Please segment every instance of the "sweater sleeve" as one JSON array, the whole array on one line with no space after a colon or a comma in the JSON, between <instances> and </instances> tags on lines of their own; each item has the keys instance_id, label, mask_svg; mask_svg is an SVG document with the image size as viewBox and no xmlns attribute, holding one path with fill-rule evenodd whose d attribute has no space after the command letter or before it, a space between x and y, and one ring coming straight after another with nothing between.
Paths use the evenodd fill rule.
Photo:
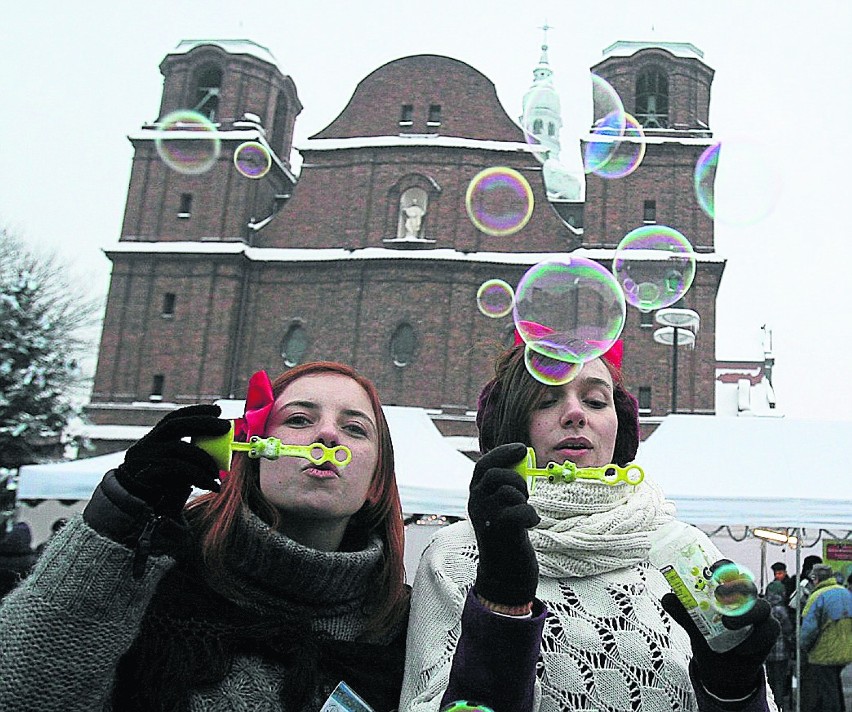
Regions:
<instances>
[{"instance_id":1,"label":"sweater sleeve","mask_svg":"<svg viewBox=\"0 0 852 712\"><path fill-rule=\"evenodd\" d=\"M533 709L537 661L539 657L542 632L546 611L541 601L534 601L532 616L527 618L516 618L495 614L480 604L472 588L468 593L462 616L461 635L453 657L449 683L442 699L442 705L463 699L483 702L497 711L529 712Z\"/></svg>"},{"instance_id":2,"label":"sweater sleeve","mask_svg":"<svg viewBox=\"0 0 852 712\"><path fill-rule=\"evenodd\" d=\"M160 579L174 564L174 559L164 556L149 556L139 579L132 575L133 551L97 533L78 514L57 534L43 553L30 576L4 599L0 612L0 705L15 699L15 709L24 712L85 712L110 708L109 700L119 658L127 651L137 634L146 608Z\"/></svg>"},{"instance_id":3,"label":"sweater sleeve","mask_svg":"<svg viewBox=\"0 0 852 712\"><path fill-rule=\"evenodd\" d=\"M777 712L777 707L765 679L765 674L761 679L760 686L748 699L740 702L732 702L720 700L707 693L694 673L693 666L689 665L689 673L698 706L698 712Z\"/></svg>"},{"instance_id":4,"label":"sweater sleeve","mask_svg":"<svg viewBox=\"0 0 852 712\"><path fill-rule=\"evenodd\" d=\"M443 704L460 699L471 699L493 707L499 712L536 712L540 699L540 687L534 675L545 614L542 604L535 603L533 619L508 619L487 610L468 596L475 576L477 555L474 536L467 521L441 529L424 551L417 572L413 588L400 712L438 712ZM524 699L527 707L501 706L504 696L508 699ZM494 680L498 680L499 700L495 697ZM522 653L512 648L515 644L521 645ZM488 696L479 692L489 690Z\"/></svg>"},{"instance_id":5,"label":"sweater sleeve","mask_svg":"<svg viewBox=\"0 0 852 712\"><path fill-rule=\"evenodd\" d=\"M800 635L802 647L803 651L809 651L814 645L819 634L823 600L824 596L821 596L811 603L802 619Z\"/></svg>"}]
</instances>

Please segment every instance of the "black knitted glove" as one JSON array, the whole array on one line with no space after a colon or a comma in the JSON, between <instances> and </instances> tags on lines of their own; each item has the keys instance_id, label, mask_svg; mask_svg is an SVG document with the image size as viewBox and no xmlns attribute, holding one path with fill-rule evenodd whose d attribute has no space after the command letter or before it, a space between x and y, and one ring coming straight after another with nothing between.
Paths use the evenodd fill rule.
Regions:
<instances>
[{"instance_id":1,"label":"black knitted glove","mask_svg":"<svg viewBox=\"0 0 852 712\"><path fill-rule=\"evenodd\" d=\"M513 606L526 604L533 600L538 582L538 563L526 530L541 521L532 506L528 504L528 493L526 484L521 476L510 468L525 458L527 450L523 443L512 443L495 448L483 456L475 466L471 483L468 511L476 536L479 552L477 575L474 587L477 594L491 603Z\"/></svg>"},{"instance_id":2,"label":"black knitted glove","mask_svg":"<svg viewBox=\"0 0 852 712\"><path fill-rule=\"evenodd\" d=\"M175 517L180 513L194 486L215 492L219 491L219 469L213 458L195 445L182 441L183 437L225 435L230 429L229 421L219 418L222 409L214 405L193 405L173 411L160 420L149 433L128 449L124 461L116 471L116 480L131 494L145 501L156 513Z\"/></svg>"},{"instance_id":3,"label":"black knitted glove","mask_svg":"<svg viewBox=\"0 0 852 712\"><path fill-rule=\"evenodd\" d=\"M751 610L739 617L723 616L723 624L732 631L752 624L753 629L747 638L727 652L719 653L712 650L675 594L667 592L661 600L662 606L689 635L693 652L692 671L708 693L724 700L741 700L757 690L763 676L763 663L779 635L780 627L777 621L770 615L771 607L765 599L759 599Z\"/></svg>"}]
</instances>

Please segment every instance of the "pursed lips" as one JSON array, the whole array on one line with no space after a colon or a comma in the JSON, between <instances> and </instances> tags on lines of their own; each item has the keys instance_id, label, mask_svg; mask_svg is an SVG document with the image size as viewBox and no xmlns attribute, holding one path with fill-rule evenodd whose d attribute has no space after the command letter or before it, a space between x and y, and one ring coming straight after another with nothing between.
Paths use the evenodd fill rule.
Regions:
<instances>
[{"instance_id":1,"label":"pursed lips","mask_svg":"<svg viewBox=\"0 0 852 712\"><path fill-rule=\"evenodd\" d=\"M310 476L321 479L326 479L340 476L337 467L333 464L329 462L325 462L318 465L317 464L309 463L301 469Z\"/></svg>"}]
</instances>

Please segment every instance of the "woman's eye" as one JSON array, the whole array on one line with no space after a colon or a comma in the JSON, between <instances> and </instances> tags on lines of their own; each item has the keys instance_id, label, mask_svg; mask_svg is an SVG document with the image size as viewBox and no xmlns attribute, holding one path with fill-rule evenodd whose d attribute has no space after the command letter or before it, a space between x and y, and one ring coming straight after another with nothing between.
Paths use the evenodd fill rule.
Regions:
<instances>
[{"instance_id":1,"label":"woman's eye","mask_svg":"<svg viewBox=\"0 0 852 712\"><path fill-rule=\"evenodd\" d=\"M302 414L295 414L288 417L283 421L285 425L295 426L306 425L310 424L310 419L306 416Z\"/></svg>"},{"instance_id":2,"label":"woman's eye","mask_svg":"<svg viewBox=\"0 0 852 712\"><path fill-rule=\"evenodd\" d=\"M553 398L546 398L539 402L538 409L546 409L551 407L555 405L557 401Z\"/></svg>"},{"instance_id":3,"label":"woman's eye","mask_svg":"<svg viewBox=\"0 0 852 712\"><path fill-rule=\"evenodd\" d=\"M347 431L357 436L366 436L367 432L366 428L356 423L352 423L345 426L344 427Z\"/></svg>"},{"instance_id":4,"label":"woman's eye","mask_svg":"<svg viewBox=\"0 0 852 712\"><path fill-rule=\"evenodd\" d=\"M593 399L587 399L586 403L592 408L597 409L602 409L607 408L608 404L605 400Z\"/></svg>"}]
</instances>

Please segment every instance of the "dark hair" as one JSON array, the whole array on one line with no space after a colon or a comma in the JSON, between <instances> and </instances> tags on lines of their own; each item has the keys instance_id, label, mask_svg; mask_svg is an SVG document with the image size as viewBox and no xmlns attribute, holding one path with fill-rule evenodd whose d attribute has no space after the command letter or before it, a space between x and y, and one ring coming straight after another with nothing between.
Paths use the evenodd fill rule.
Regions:
<instances>
[{"instance_id":1,"label":"dark hair","mask_svg":"<svg viewBox=\"0 0 852 712\"><path fill-rule=\"evenodd\" d=\"M521 442L530 445L529 422L533 411L549 387L535 379L528 373L524 359L524 344L517 344L496 358L495 377L486 384L479 396L476 421L479 432L479 446L482 454L500 445L513 442ZM618 420L618 426L613 457L614 463L624 467L635 458L639 443L638 401L624 388L620 370L606 360L601 358L612 377L614 386L614 404Z\"/></svg>"},{"instance_id":2,"label":"dark hair","mask_svg":"<svg viewBox=\"0 0 852 712\"><path fill-rule=\"evenodd\" d=\"M771 569L776 572L779 571L786 571L787 567L785 563L781 562L776 562L771 565Z\"/></svg>"},{"instance_id":3,"label":"dark hair","mask_svg":"<svg viewBox=\"0 0 852 712\"><path fill-rule=\"evenodd\" d=\"M273 397L278 398L289 384L303 376L326 373L343 375L352 379L365 390L375 413L378 436L378 461L364 505L350 520L345 536L357 538L375 532L385 544L384 563L372 588L373 598L366 633L381 636L392 630L407 612L408 590L405 584L404 557L404 526L400 500L396 481L393 449L390 433L376 388L371 382L349 366L333 362L313 362L300 365L283 373L272 382ZM264 497L259 484L259 462L236 452L233 466L219 494L206 494L189 505L203 529L202 548L204 559L214 574L224 574L224 551L230 544L230 535L244 504L273 529L281 522L280 512Z\"/></svg>"}]
</instances>

